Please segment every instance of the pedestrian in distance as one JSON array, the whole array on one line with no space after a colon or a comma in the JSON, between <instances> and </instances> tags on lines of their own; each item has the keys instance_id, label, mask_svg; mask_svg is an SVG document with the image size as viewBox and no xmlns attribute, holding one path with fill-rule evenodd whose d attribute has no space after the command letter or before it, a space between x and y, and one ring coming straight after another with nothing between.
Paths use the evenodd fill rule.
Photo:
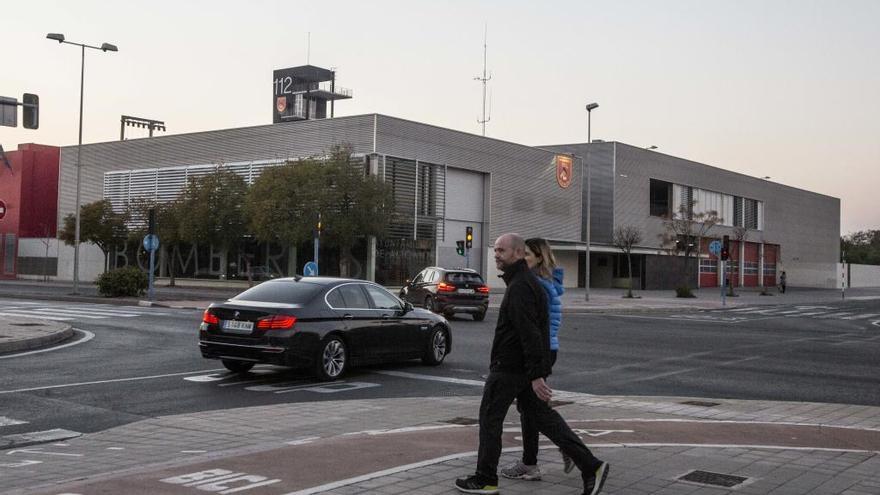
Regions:
<instances>
[{"instance_id":1,"label":"pedestrian in distance","mask_svg":"<svg viewBox=\"0 0 880 495\"><path fill-rule=\"evenodd\" d=\"M784 294L786 291L787 278L786 273L785 271L782 271L780 277L780 284L779 286L780 292Z\"/></svg>"},{"instance_id":2,"label":"pedestrian in distance","mask_svg":"<svg viewBox=\"0 0 880 495\"><path fill-rule=\"evenodd\" d=\"M581 471L585 495L596 495L601 491L609 472L609 464L596 458L560 415L547 404L552 397L552 390L544 380L550 373L549 316L547 298L543 288L525 261L525 241L517 234L508 233L499 237L494 243L494 260L507 287L501 303L490 355L490 371L484 387L479 413L479 444L475 474L455 481L456 488L461 492L479 494L498 494L498 463L501 455L504 420L510 406L516 398L525 414L534 414L536 428L563 451Z\"/></svg>"},{"instance_id":3,"label":"pedestrian in distance","mask_svg":"<svg viewBox=\"0 0 880 495\"><path fill-rule=\"evenodd\" d=\"M563 281L564 273L562 268L557 266L555 257L548 242L542 238L530 238L525 240L525 260L530 270L534 273L541 284L547 297L549 316L550 372L556 361L559 345L558 334L562 319L562 296L564 292ZM541 480L542 474L537 464L537 456L539 448L539 434L532 411L525 411L517 401L517 408L520 414L523 443L523 454L521 459L506 467L501 469L501 475L507 478L534 481ZM562 453L565 474L575 468L571 458Z\"/></svg>"}]
</instances>

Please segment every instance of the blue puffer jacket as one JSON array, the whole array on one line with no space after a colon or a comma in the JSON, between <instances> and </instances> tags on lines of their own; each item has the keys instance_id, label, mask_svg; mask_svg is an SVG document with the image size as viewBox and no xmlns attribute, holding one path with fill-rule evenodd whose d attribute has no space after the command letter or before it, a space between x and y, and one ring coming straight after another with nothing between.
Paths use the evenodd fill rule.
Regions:
<instances>
[{"instance_id":1,"label":"blue puffer jacket","mask_svg":"<svg viewBox=\"0 0 880 495\"><path fill-rule=\"evenodd\" d=\"M546 292L549 306L550 336L550 349L556 352L559 348L558 333L562 318L562 304L561 297L564 292L563 283L563 279L564 273L562 267L558 267L553 270L553 280L545 279L539 276L537 277Z\"/></svg>"}]
</instances>

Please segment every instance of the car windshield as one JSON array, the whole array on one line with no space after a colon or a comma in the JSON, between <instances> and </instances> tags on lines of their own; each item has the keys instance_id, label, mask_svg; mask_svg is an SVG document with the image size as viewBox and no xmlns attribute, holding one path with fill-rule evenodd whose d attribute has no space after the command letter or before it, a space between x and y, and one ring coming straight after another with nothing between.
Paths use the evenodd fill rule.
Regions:
<instances>
[{"instance_id":1,"label":"car windshield","mask_svg":"<svg viewBox=\"0 0 880 495\"><path fill-rule=\"evenodd\" d=\"M474 273L460 272L451 272L446 274L445 281L451 283L465 283L482 284L483 282L482 278L478 274Z\"/></svg>"},{"instance_id":2,"label":"car windshield","mask_svg":"<svg viewBox=\"0 0 880 495\"><path fill-rule=\"evenodd\" d=\"M254 301L293 304L303 304L309 302L324 286L303 281L283 280L277 280L275 281L266 282L249 289L234 297L233 300Z\"/></svg>"}]
</instances>

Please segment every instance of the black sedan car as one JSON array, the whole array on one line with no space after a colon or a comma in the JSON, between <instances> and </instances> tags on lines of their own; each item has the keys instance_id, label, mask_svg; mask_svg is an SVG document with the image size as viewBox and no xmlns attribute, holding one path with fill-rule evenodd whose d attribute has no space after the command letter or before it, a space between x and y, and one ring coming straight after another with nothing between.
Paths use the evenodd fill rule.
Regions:
<instances>
[{"instance_id":1,"label":"black sedan car","mask_svg":"<svg viewBox=\"0 0 880 495\"><path fill-rule=\"evenodd\" d=\"M407 281L406 285L402 287L399 294L400 298L434 312L450 316L456 313L470 313L476 321L482 321L485 317L489 300L489 288L485 283L479 273L472 269L460 268L451 269L438 267L428 267L421 271L414 279Z\"/></svg>"},{"instance_id":2,"label":"black sedan car","mask_svg":"<svg viewBox=\"0 0 880 495\"><path fill-rule=\"evenodd\" d=\"M300 368L310 368L321 380L336 380L351 366L420 358L426 365L439 365L451 351L451 330L444 318L400 300L381 286L364 280L300 276L270 280L249 289L222 303L214 303L205 311L199 331L199 347L204 358L221 360L228 370L243 373L249 371L257 362Z\"/></svg>"}]
</instances>

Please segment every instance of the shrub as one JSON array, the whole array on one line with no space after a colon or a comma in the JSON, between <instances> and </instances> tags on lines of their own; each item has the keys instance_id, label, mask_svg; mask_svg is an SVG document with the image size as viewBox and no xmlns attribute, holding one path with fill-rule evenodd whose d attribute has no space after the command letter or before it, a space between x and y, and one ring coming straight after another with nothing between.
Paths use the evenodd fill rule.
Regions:
<instances>
[{"instance_id":1,"label":"shrub","mask_svg":"<svg viewBox=\"0 0 880 495\"><path fill-rule=\"evenodd\" d=\"M695 298L696 296L694 295L689 287L680 287L676 288L676 297L681 298Z\"/></svg>"},{"instance_id":2,"label":"shrub","mask_svg":"<svg viewBox=\"0 0 880 495\"><path fill-rule=\"evenodd\" d=\"M97 280L99 294L108 297L134 297L142 295L148 287L148 275L136 267L129 266L112 270L103 273Z\"/></svg>"}]
</instances>

